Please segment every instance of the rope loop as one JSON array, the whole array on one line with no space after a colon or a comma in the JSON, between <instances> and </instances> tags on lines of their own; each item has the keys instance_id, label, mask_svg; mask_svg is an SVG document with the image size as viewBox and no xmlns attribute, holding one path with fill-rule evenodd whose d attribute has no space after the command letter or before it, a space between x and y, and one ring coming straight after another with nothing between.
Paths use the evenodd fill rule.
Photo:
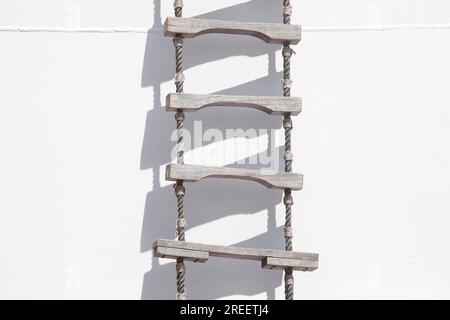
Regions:
<instances>
[{"instance_id":1,"label":"rope loop","mask_svg":"<svg viewBox=\"0 0 450 320\"><path fill-rule=\"evenodd\" d=\"M173 37L173 41L175 48L178 48L183 47L184 41L184 39L182 37L178 36L174 38Z\"/></svg>"},{"instance_id":2,"label":"rope loop","mask_svg":"<svg viewBox=\"0 0 450 320\"><path fill-rule=\"evenodd\" d=\"M289 117L287 117L283 119L283 128L286 129L292 129L293 127L293 123L291 118Z\"/></svg>"},{"instance_id":3,"label":"rope loop","mask_svg":"<svg viewBox=\"0 0 450 320\"><path fill-rule=\"evenodd\" d=\"M183 0L174 0L174 4L173 5L174 9L181 8L183 8Z\"/></svg>"}]
</instances>

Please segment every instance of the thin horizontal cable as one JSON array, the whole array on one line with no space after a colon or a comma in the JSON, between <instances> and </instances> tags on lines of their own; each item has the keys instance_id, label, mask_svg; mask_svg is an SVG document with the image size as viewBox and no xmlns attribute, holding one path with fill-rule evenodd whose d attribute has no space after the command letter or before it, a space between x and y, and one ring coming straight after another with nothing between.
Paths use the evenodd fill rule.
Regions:
<instances>
[{"instance_id":1,"label":"thin horizontal cable","mask_svg":"<svg viewBox=\"0 0 450 320\"><path fill-rule=\"evenodd\" d=\"M407 30L409 29L414 30L421 30L419 29L428 30L435 29L450 30L450 23L446 24L406 24L384 25L365 25L343 26L302 26L302 32L345 32L384 31ZM164 30L157 28L158 29L135 28L122 28L118 27L108 28L78 28L74 29L70 28L48 27L18 26L0 26L0 32L13 32L36 33L135 33L139 34L156 33L160 33Z\"/></svg>"},{"instance_id":2,"label":"thin horizontal cable","mask_svg":"<svg viewBox=\"0 0 450 320\"><path fill-rule=\"evenodd\" d=\"M422 29L426 30L433 29L444 29L450 30L450 23L448 24L407 24L385 25L379 25L341 26L306 26L302 27L302 32L346 32L369 31L384 31L407 30L418 30Z\"/></svg>"},{"instance_id":3,"label":"thin horizontal cable","mask_svg":"<svg viewBox=\"0 0 450 320\"><path fill-rule=\"evenodd\" d=\"M141 28L75 28L77 29L71 28L43 27L21 26L13 27L15 26L0 26L0 32L13 32L36 33L143 33L145 34L151 32L161 32L162 30L147 29Z\"/></svg>"}]
</instances>

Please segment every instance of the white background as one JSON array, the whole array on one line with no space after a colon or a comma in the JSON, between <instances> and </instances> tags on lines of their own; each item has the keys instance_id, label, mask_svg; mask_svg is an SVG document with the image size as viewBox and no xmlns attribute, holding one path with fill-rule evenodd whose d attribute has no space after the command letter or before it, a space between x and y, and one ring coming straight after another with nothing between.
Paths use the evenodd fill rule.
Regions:
<instances>
[{"instance_id":1,"label":"white background","mask_svg":"<svg viewBox=\"0 0 450 320\"><path fill-rule=\"evenodd\" d=\"M176 203L171 185L163 180L163 167L171 161L173 114L164 112L164 96L173 90L174 60L171 40L162 36L162 19L172 14L172 1L148 0L40 0L2 0L0 4L0 26L71 28L150 28L149 33L96 33L0 32L0 298L113 299L175 298L175 269L173 261L152 258L151 243L156 238L175 238ZM296 273L296 299L363 298L450 298L450 196L450 94L450 29L415 29L378 32L305 32L292 61L293 94L304 98L304 112L294 120L294 170L305 174L304 190L295 194L294 217L295 250L320 252L320 269L313 273ZM282 227L285 217L280 193L246 181L207 180L187 185L186 211L189 241L256 247L283 248ZM281 54L279 46L270 46L257 39L237 36L208 35L185 42L186 92L262 95L281 95ZM306 27L393 24L449 24L450 0L293 0L295 22ZM238 298L283 299L282 272L262 270L258 263L212 258L205 264L187 264L188 297L210 299ZM185 0L184 16L230 20L281 22L281 1ZM188 115L186 129L193 129L193 119L202 121L203 130L234 128L281 129L281 117L270 117L258 111L215 108ZM222 165L253 155L240 138L229 145L217 142L186 155L198 163ZM252 140L267 149L267 144L281 143L263 136ZM223 148L235 159L223 159ZM276 159L282 154L282 148L275 149Z\"/></svg>"}]
</instances>

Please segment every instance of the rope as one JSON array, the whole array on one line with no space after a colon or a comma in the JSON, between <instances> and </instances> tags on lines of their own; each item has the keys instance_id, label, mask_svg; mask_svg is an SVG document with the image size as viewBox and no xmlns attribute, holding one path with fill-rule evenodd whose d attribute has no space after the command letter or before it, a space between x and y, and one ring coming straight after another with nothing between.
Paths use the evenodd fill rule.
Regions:
<instances>
[{"instance_id":1,"label":"rope","mask_svg":"<svg viewBox=\"0 0 450 320\"><path fill-rule=\"evenodd\" d=\"M292 240L292 209L293 201L291 193L291 189L284 189L284 197L283 201L285 205L285 251L293 251ZM285 132L285 150L284 154L285 168L285 172L292 172L292 165L293 157L291 149L291 132L293 127L290 113L285 113L283 121L283 125ZM286 41L283 45L282 56L283 54L283 92L285 97L289 97L291 93L290 66L290 61L293 51L290 47L290 43ZM294 286L293 269L288 267L285 271L284 281L285 279L285 300L293 300L294 296ZM290 0L283 0L283 24L291 24L292 8L290 4Z\"/></svg>"},{"instance_id":2,"label":"rope","mask_svg":"<svg viewBox=\"0 0 450 320\"><path fill-rule=\"evenodd\" d=\"M176 88L176 92L183 92L184 77L183 70L182 62L183 52L183 38L181 37L175 37L173 41L174 43L175 51L176 73L175 80Z\"/></svg>"},{"instance_id":3,"label":"rope","mask_svg":"<svg viewBox=\"0 0 450 320\"><path fill-rule=\"evenodd\" d=\"M184 204L185 189L183 184L183 180L178 180L174 186L177 200L177 229L178 241L185 241L185 227ZM176 93L182 93L183 91L184 78L182 62L183 52L183 37L177 36L173 39L175 50L176 73L175 77ZM177 124L177 163L182 164L184 163L184 149L183 142L184 122L185 116L182 110L178 110L175 115L175 119ZM176 266L177 291L176 300L187 300L185 281L185 267L183 258L178 258ZM183 4L182 0L174 0L174 9L176 17L182 17Z\"/></svg>"},{"instance_id":4,"label":"rope","mask_svg":"<svg viewBox=\"0 0 450 320\"><path fill-rule=\"evenodd\" d=\"M181 0L174 0L174 4L175 16L178 17L182 17L183 1Z\"/></svg>"},{"instance_id":5,"label":"rope","mask_svg":"<svg viewBox=\"0 0 450 320\"><path fill-rule=\"evenodd\" d=\"M286 24L290 24L291 22L292 8L290 4L290 0L283 0L283 23Z\"/></svg>"}]
</instances>

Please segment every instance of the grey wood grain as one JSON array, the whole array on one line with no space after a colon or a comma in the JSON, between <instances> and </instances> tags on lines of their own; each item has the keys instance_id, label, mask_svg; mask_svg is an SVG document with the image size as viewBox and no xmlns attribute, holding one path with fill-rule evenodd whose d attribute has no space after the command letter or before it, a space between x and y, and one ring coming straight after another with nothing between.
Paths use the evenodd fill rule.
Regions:
<instances>
[{"instance_id":1,"label":"grey wood grain","mask_svg":"<svg viewBox=\"0 0 450 320\"><path fill-rule=\"evenodd\" d=\"M225 246L211 245L162 239L154 241L153 246L157 256L161 249L162 248L167 248L199 252L207 252L211 256L221 257L234 259L253 260L264 262L263 267L270 268L276 268L280 269L284 266L293 267L299 270L311 271L317 268L318 262L318 254L314 253L306 253L287 251L268 249L245 248L230 246Z\"/></svg>"},{"instance_id":2,"label":"grey wood grain","mask_svg":"<svg viewBox=\"0 0 450 320\"><path fill-rule=\"evenodd\" d=\"M286 113L291 113L291 115L297 115L301 112L302 106L302 102L301 98L291 97L263 96L244 96L222 95L187 94L182 93L171 93L166 96L166 110L175 112L180 109L186 112L194 112L203 108L216 106L229 107L238 107L253 108L264 112L271 115L283 115Z\"/></svg>"},{"instance_id":3,"label":"grey wood grain","mask_svg":"<svg viewBox=\"0 0 450 320\"><path fill-rule=\"evenodd\" d=\"M154 247L154 257L169 258L176 259L180 257L184 258L186 261L201 262L206 262L209 257L209 253L205 251L199 251L182 249L162 246Z\"/></svg>"},{"instance_id":4,"label":"grey wood grain","mask_svg":"<svg viewBox=\"0 0 450 320\"><path fill-rule=\"evenodd\" d=\"M287 268L291 268L298 271L315 271L318 267L318 260L303 260L291 259L272 257L267 257L262 260L262 268L264 269L279 270L283 270Z\"/></svg>"},{"instance_id":5,"label":"grey wood grain","mask_svg":"<svg viewBox=\"0 0 450 320\"><path fill-rule=\"evenodd\" d=\"M173 163L166 166L166 172L165 174L166 180L173 181L180 180L191 181L197 181L204 178L226 178L247 180L251 180L259 183L269 188L276 189L283 189L302 190L303 178L302 174L280 172L261 170L254 170L237 168L221 167L212 167L195 165L179 164L173 164Z\"/></svg>"},{"instance_id":6,"label":"grey wood grain","mask_svg":"<svg viewBox=\"0 0 450 320\"><path fill-rule=\"evenodd\" d=\"M164 31L165 36L173 37L177 35L181 35L186 38L192 38L202 34L211 33L233 34L253 36L271 44L282 44L287 41L293 44L299 43L301 39L301 27L296 25L291 25L267 23L255 23L228 21L200 19L169 17L165 20Z\"/></svg>"}]
</instances>

